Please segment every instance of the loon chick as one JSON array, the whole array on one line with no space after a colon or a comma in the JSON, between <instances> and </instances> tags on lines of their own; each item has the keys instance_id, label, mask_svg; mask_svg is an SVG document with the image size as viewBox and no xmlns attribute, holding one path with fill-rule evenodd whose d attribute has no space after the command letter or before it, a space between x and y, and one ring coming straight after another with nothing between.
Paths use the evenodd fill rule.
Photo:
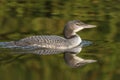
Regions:
<instances>
[{"instance_id":1,"label":"loon chick","mask_svg":"<svg viewBox=\"0 0 120 80\"><path fill-rule=\"evenodd\" d=\"M14 41L6 42L6 45L13 46L17 46L24 47L29 46L41 48L57 49L70 49L75 47L79 45L81 42L82 41L79 35L78 35L75 33L85 28L92 28L97 26L93 25L89 25L82 22L78 20L71 20L73 21L69 21L65 26L63 31L64 37L64 38L59 36L53 35L49 35L33 36L29 37L21 39L22 40Z\"/></svg>"}]
</instances>

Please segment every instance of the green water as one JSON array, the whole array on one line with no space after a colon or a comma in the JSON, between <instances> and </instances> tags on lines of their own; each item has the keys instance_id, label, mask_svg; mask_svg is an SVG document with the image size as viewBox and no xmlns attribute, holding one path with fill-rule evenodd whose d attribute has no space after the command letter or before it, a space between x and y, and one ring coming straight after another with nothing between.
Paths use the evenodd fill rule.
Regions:
<instances>
[{"instance_id":1,"label":"green water","mask_svg":"<svg viewBox=\"0 0 120 80\"><path fill-rule=\"evenodd\" d=\"M79 32L78 33L81 37L83 39L89 40L93 42L91 46L83 48L82 52L78 55L84 58L86 58L95 59L99 61L97 63L89 64L85 66L79 68L73 69L75 68L71 68L65 64L62 54L54 55L43 56L32 54L12 54L10 51L6 50L0 50L0 80L119 80L120 78L120 23L120 0L65 0L25 0L11 0L13 1L5 0L1 0L0 3L0 41L6 41L17 40L28 36L37 35L47 35L51 34L58 35L62 36L62 31L66 22L70 20L80 20L86 23L91 24L97 25L97 28L91 29L86 29Z\"/></svg>"}]
</instances>

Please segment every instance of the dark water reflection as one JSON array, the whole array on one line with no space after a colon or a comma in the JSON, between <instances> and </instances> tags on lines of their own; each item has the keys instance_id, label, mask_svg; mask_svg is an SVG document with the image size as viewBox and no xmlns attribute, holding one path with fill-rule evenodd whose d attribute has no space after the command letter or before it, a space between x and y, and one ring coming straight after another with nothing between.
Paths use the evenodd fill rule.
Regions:
<instances>
[{"instance_id":1,"label":"dark water reflection","mask_svg":"<svg viewBox=\"0 0 120 80\"><path fill-rule=\"evenodd\" d=\"M85 1L79 0L75 0L73 4L73 0L63 1L57 0L42 0L36 1L38 0L22 1L24 0L18 1L13 1L1 0L0 3L0 38L1 42L5 41L9 41L16 40L29 36L36 35L49 34L62 35L62 31L65 23L70 20L77 19L78 19L86 23L93 24L97 25L97 28L84 30L78 33L81 37L81 38L86 40L90 40L94 43L93 44L84 48L78 56L79 56L86 59L93 59L97 60L97 63L89 64L79 68L73 69L67 66L66 65L63 58L63 54L53 55L42 55L42 56L34 54L18 54L14 53L15 51L11 49L0 49L0 80L119 80L120 78L120 63L119 65L120 59L120 25L120 4L119 6L120 0L83 0ZM19 50L20 53L23 50ZM18 50L16 50L17 52L18 53Z\"/></svg>"}]
</instances>

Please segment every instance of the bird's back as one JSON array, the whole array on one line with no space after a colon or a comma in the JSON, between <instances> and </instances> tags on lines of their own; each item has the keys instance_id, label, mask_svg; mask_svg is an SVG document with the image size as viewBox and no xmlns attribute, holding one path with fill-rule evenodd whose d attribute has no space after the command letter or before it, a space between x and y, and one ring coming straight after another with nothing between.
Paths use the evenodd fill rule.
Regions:
<instances>
[{"instance_id":1,"label":"bird's back","mask_svg":"<svg viewBox=\"0 0 120 80\"><path fill-rule=\"evenodd\" d=\"M68 45L70 44L69 41L66 41L68 40L62 37L53 35L49 36L45 35L47 36L33 36L25 38L22 39L18 41L14 41L14 44L17 46L37 46L42 48L46 48L59 49L67 49Z\"/></svg>"}]
</instances>

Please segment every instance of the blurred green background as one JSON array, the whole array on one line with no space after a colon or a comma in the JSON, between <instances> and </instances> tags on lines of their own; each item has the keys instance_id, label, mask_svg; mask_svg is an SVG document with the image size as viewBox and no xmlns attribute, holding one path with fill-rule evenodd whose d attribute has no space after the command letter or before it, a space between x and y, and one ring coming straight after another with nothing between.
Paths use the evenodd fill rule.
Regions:
<instances>
[{"instance_id":1,"label":"blurred green background","mask_svg":"<svg viewBox=\"0 0 120 80\"><path fill-rule=\"evenodd\" d=\"M80 32L78 34L84 39L90 40L94 42L93 45L89 46L90 47L83 48L83 50L78 56L85 58L97 59L98 61L97 63L89 64L83 67L77 68L76 69L72 68L71 68L65 64L62 54L56 55L43 56L30 54L13 54L7 53L3 51L0 51L0 80L119 80L120 78L120 23L120 0L65 0L0 0L0 41L6 41L17 40L28 36L37 35L47 35L51 34L58 35L62 36L62 31L66 22L70 20L80 20L86 23L91 24L97 25L97 28L91 29L87 29Z\"/></svg>"}]
</instances>

